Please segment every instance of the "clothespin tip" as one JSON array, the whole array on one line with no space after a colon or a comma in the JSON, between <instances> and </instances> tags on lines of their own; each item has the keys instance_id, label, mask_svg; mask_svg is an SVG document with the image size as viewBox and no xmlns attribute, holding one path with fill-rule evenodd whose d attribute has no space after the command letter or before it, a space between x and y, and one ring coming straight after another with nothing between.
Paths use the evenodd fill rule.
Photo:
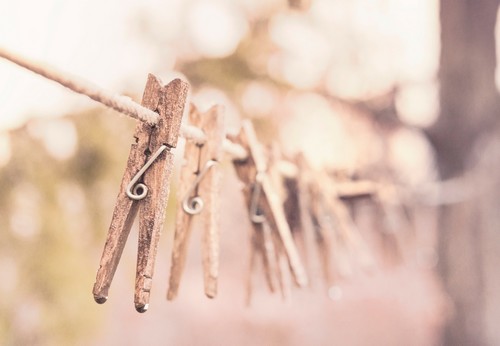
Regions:
<instances>
[{"instance_id":1,"label":"clothespin tip","mask_svg":"<svg viewBox=\"0 0 500 346\"><path fill-rule=\"evenodd\" d=\"M100 296L94 295L94 298L95 302L99 304L103 304L107 301L108 297L102 296Z\"/></svg>"},{"instance_id":2,"label":"clothespin tip","mask_svg":"<svg viewBox=\"0 0 500 346\"><path fill-rule=\"evenodd\" d=\"M148 310L149 306L149 304L139 304L141 305L136 305L135 307L136 311L140 313L144 313Z\"/></svg>"}]
</instances>

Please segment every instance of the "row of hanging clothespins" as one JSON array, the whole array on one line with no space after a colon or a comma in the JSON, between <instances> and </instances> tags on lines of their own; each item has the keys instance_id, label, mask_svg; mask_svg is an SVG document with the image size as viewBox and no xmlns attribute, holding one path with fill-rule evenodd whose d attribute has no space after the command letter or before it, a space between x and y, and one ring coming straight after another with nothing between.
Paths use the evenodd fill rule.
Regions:
<instances>
[{"instance_id":1,"label":"row of hanging clothespins","mask_svg":"<svg viewBox=\"0 0 500 346\"><path fill-rule=\"evenodd\" d=\"M338 180L326 173L312 170L304 157L299 155L291 160L284 160L276 147L266 151L258 140L251 122L245 121L239 134L226 137L224 122L223 106L215 106L203 113L190 104L188 125L181 125L189 88L189 84L177 78L164 86L156 76L149 75L144 92L141 106L129 99L105 91L90 83L19 56L0 48L0 56L73 90L139 120L136 126L134 138L116 202L93 290L94 300L101 304L107 301L110 287L135 217L139 212L139 237L134 302L137 311L144 312L148 309L157 249L164 222L173 168L173 154L171 149L176 147L180 136L187 138L181 172L169 284L167 297L170 301L177 296L185 264L193 217L201 218L203 224L202 245L202 261L205 294L210 298L216 297L219 266L219 188L222 172L218 166L226 153L230 154L236 174L243 185L243 193L252 230L250 240L250 266L247 289L249 301L252 290L252 276L258 260L262 261L265 280L271 292L280 291L284 296L289 289L290 278L297 287L307 287L309 280L304 260L307 234L312 235L319 255L324 279L329 286L332 282L332 257L341 262L339 254L344 251L356 259L357 265L363 269L370 269L375 264L370 250L356 226L343 199L369 195L387 217L397 244L403 244L394 231L400 214L391 210L396 198L387 196L388 188L372 181ZM285 162L288 169L286 175L281 168Z\"/></svg>"},{"instance_id":2,"label":"row of hanging clothespins","mask_svg":"<svg viewBox=\"0 0 500 346\"><path fill-rule=\"evenodd\" d=\"M243 193L252 229L248 298L252 290L251 277L258 259L262 260L265 279L271 292L279 290L285 295L289 285L286 278L290 276L297 287L308 286L308 276L298 247L304 247L304 218L310 218L326 282L331 282L330 265L333 249L332 233L323 216L326 208L335 218L337 236L345 251L353 253L361 268L368 269L374 265L370 250L358 230L341 198L371 195L380 197L376 183L366 181L335 184L334 180L325 173L313 172L302 155L288 164L296 168L294 174L283 175L276 164L283 161L277 149L270 155L259 142L251 122L245 121L239 134L229 137L230 141L242 147L247 153L245 158L233 157L232 161L236 174L243 185ZM139 238L134 302L137 311L144 312L148 309L157 247L163 225L173 167L173 154L170 149L176 147L189 85L178 79L163 86L158 78L150 75L144 93L142 105L158 113L159 121L155 127L138 121L129 157L117 199L93 291L96 302L103 303L107 300L110 286L135 216L139 211ZM190 104L188 123L202 130L206 138L203 144L191 140L186 143L180 178L171 265L167 299L171 300L177 296L186 259L193 218L198 217L202 222L202 261L205 295L210 298L216 297L219 266L219 189L222 171L218 167L224 156L223 144L226 139L223 108L216 105L203 114ZM286 189L285 196L278 189Z\"/></svg>"}]
</instances>

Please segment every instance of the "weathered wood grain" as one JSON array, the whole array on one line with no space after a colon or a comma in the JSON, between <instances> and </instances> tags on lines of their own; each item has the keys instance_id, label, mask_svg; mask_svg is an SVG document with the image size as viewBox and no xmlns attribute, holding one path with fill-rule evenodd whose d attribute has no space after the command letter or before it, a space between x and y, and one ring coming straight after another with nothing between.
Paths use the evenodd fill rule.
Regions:
<instances>
[{"instance_id":1,"label":"weathered wood grain","mask_svg":"<svg viewBox=\"0 0 500 346\"><path fill-rule=\"evenodd\" d=\"M206 296L213 299L217 294L217 284L219 268L219 262L220 226L219 222L220 216L220 198L219 194L221 179L221 170L219 166L215 166L209 170L201 182L199 188L205 202L205 206L202 217L204 225L202 239L202 260L204 276L204 288ZM201 162L203 163L212 160L220 162L223 155L223 142L226 136L225 127L224 110L222 106L214 106L202 117L200 126L207 135L207 141L203 146L201 152Z\"/></svg>"},{"instance_id":2,"label":"weathered wood grain","mask_svg":"<svg viewBox=\"0 0 500 346\"><path fill-rule=\"evenodd\" d=\"M107 237L96 278L93 290L94 299L101 304L107 301L108 296L108 292L130 231L132 225L138 210L138 201L131 200L126 194L127 186L134 176L142 167L146 163L147 158L144 154L148 148L150 126L138 121L135 132L135 143L131 145L130 153L120 187ZM162 87L159 81L153 76L149 74L143 97L142 105L154 111L157 107L160 100L160 92Z\"/></svg>"},{"instance_id":3,"label":"weathered wood grain","mask_svg":"<svg viewBox=\"0 0 500 346\"><path fill-rule=\"evenodd\" d=\"M134 300L136 308L140 313L147 310L158 240L162 229L165 215L165 206L168 198L170 177L173 165L173 156L167 149L159 156L145 173L141 181L148 186L148 193L144 199L138 201L130 199L126 194L127 185L148 160L148 156L157 151L160 146L165 144L170 148L176 146L183 110L189 87L187 83L177 79L164 86L157 77L149 74L143 97L142 105L159 113L159 123L154 127L138 121L134 136L137 142L131 145L131 149L115 206L114 211L93 289L94 299L99 303L104 303L108 297L108 292L135 216L140 208L139 240L135 296Z\"/></svg>"},{"instance_id":4,"label":"weathered wood grain","mask_svg":"<svg viewBox=\"0 0 500 346\"><path fill-rule=\"evenodd\" d=\"M170 188L170 180L173 169L173 154L165 150L154 162L144 174L144 182L150 191L140 204L139 243L137 262L135 294L134 301L136 310L143 313L148 309L150 293L158 244L163 227ZM154 153L160 146L165 144L170 147L176 147L189 85L180 79L176 79L163 87L160 94L160 98L157 110L160 115L158 125L154 127L150 134L149 153Z\"/></svg>"},{"instance_id":5,"label":"weathered wood grain","mask_svg":"<svg viewBox=\"0 0 500 346\"><path fill-rule=\"evenodd\" d=\"M198 175L208 161L213 160L219 162L222 157L225 134L223 108L219 106L214 106L205 113L201 113L192 105L190 110L189 121L191 125L201 128L208 139L203 145L199 145L194 142L187 142L185 152L185 164L181 170L181 178L178 196L178 206L172 256L172 260L167 299L172 300L177 296L181 278L187 255L188 243L191 232L191 223L194 216L187 213L183 210L182 203L186 197L196 197L188 195ZM204 275L205 294L210 298L214 298L217 293L217 283L219 263L219 198L218 194L221 176L219 168L215 165L205 175L198 185L196 194L204 200L204 207L200 215L203 223L202 248L202 260Z\"/></svg>"}]
</instances>

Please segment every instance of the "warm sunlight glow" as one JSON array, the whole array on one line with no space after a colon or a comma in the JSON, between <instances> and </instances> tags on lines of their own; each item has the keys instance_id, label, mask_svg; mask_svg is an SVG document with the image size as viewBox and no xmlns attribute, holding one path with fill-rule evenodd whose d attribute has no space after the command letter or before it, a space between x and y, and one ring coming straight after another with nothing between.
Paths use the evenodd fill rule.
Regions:
<instances>
[{"instance_id":1,"label":"warm sunlight glow","mask_svg":"<svg viewBox=\"0 0 500 346\"><path fill-rule=\"evenodd\" d=\"M270 115L277 105L277 91L272 87L263 83L255 82L249 82L244 89L241 98L242 105L246 113L253 117L261 117Z\"/></svg>"},{"instance_id":2,"label":"warm sunlight glow","mask_svg":"<svg viewBox=\"0 0 500 346\"><path fill-rule=\"evenodd\" d=\"M10 217L10 228L13 234L23 240L31 240L40 233L41 227L40 204L42 197L37 189L33 184L25 183L16 187L13 193L12 204L14 210Z\"/></svg>"},{"instance_id":3,"label":"warm sunlight glow","mask_svg":"<svg viewBox=\"0 0 500 346\"><path fill-rule=\"evenodd\" d=\"M331 48L333 44L322 30L313 22L306 17L296 14L288 14L275 17L270 24L270 32L271 38L282 50L269 65L269 72L273 74L278 74L289 83L299 88L311 88L317 85L320 81L328 66L331 56Z\"/></svg>"},{"instance_id":4,"label":"warm sunlight glow","mask_svg":"<svg viewBox=\"0 0 500 346\"><path fill-rule=\"evenodd\" d=\"M424 183L434 178L433 159L432 149L430 145L423 135L419 132L406 129L399 129L389 139L390 148L389 157L390 163L395 171L398 173L399 177L404 184L416 185Z\"/></svg>"},{"instance_id":5,"label":"warm sunlight glow","mask_svg":"<svg viewBox=\"0 0 500 346\"><path fill-rule=\"evenodd\" d=\"M78 137L75 126L71 121L62 119L61 120L41 121L37 121L29 124L29 128L30 134L41 141L49 155L59 160L63 160L68 159L74 155L78 146Z\"/></svg>"},{"instance_id":6,"label":"warm sunlight glow","mask_svg":"<svg viewBox=\"0 0 500 346\"><path fill-rule=\"evenodd\" d=\"M223 57L229 55L234 52L241 39L247 30L246 22L241 13L227 3L201 0L193 3L189 9L187 19L190 37L196 50L202 55L208 57Z\"/></svg>"},{"instance_id":7,"label":"warm sunlight glow","mask_svg":"<svg viewBox=\"0 0 500 346\"><path fill-rule=\"evenodd\" d=\"M283 143L287 143L287 149L291 151L303 151L313 165L318 167L333 166L343 169L349 169L355 166L356 160L355 146L345 128L343 123L333 110L327 100L317 94L309 93L300 94L296 92L287 99L287 108L289 111L287 119L283 122L281 131Z\"/></svg>"},{"instance_id":8,"label":"warm sunlight glow","mask_svg":"<svg viewBox=\"0 0 500 346\"><path fill-rule=\"evenodd\" d=\"M229 132L235 131L237 129L241 126L241 120L239 112L237 108L230 98L222 90L210 87L202 88L192 95L192 102L197 105L198 109L201 111L207 111L211 107L217 105L224 105L225 125Z\"/></svg>"},{"instance_id":9,"label":"warm sunlight glow","mask_svg":"<svg viewBox=\"0 0 500 346\"><path fill-rule=\"evenodd\" d=\"M408 85L400 90L396 97L396 105L400 119L409 125L420 127L426 127L432 125L437 119L439 108L439 100L438 89L436 84L431 85L424 84L420 85Z\"/></svg>"},{"instance_id":10,"label":"warm sunlight glow","mask_svg":"<svg viewBox=\"0 0 500 346\"><path fill-rule=\"evenodd\" d=\"M0 167L4 166L9 162L11 155L11 148L9 135L5 132L4 134L0 133Z\"/></svg>"}]
</instances>

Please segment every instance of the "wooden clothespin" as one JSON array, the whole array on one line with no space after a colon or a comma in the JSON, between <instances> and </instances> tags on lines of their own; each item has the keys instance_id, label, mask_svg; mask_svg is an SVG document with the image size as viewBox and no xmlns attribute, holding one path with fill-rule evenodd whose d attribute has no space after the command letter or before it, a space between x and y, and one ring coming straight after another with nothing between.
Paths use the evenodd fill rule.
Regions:
<instances>
[{"instance_id":1,"label":"wooden clothespin","mask_svg":"<svg viewBox=\"0 0 500 346\"><path fill-rule=\"evenodd\" d=\"M300 168L294 161L285 159L279 146L275 145L272 148L272 154L270 166L270 171L275 180L275 184L279 184L283 188L282 196L285 215L295 242L302 257L307 265L307 250L303 222L304 213L303 192L300 186Z\"/></svg>"},{"instance_id":2,"label":"wooden clothespin","mask_svg":"<svg viewBox=\"0 0 500 346\"><path fill-rule=\"evenodd\" d=\"M215 167L222 159L223 151L222 143L225 138L223 107L219 106L212 107L205 113L201 113L191 104L189 123L202 129L207 138L205 144L198 144L194 142L186 142L185 155L186 162L181 171L181 180L179 188L179 204L177 215L168 292L167 299L172 300L177 296L180 280L185 264L187 253L187 246L191 231L191 223L195 215L200 214L204 228L202 239L202 251L205 293L207 297L214 298L217 293L217 283L219 263L219 200L218 193L220 182L220 170Z\"/></svg>"},{"instance_id":3,"label":"wooden clothespin","mask_svg":"<svg viewBox=\"0 0 500 346\"><path fill-rule=\"evenodd\" d=\"M271 180L279 197L295 244L301 257L307 266L307 252L302 223L302 219L300 203L300 193L298 187L298 167L290 161L284 159L281 149L275 142L270 148L269 168L268 169ZM283 247L278 237L274 236L275 241L278 281L282 295L285 300L290 296L291 288L291 280L286 269L287 265L286 258ZM276 235L275 231L272 235Z\"/></svg>"},{"instance_id":4,"label":"wooden clothespin","mask_svg":"<svg viewBox=\"0 0 500 346\"><path fill-rule=\"evenodd\" d=\"M159 122L155 127L142 122L137 124L134 136L136 141L132 145L117 199L95 283L93 290L95 302L102 304L107 300L109 289L137 211L140 209L138 251L134 301L136 310L143 313L148 309L150 292L158 243L164 220L169 191L169 184L173 168L173 155L169 149L176 147L185 103L189 87L186 82L176 79L164 86L158 78L149 74L141 105L159 113Z\"/></svg>"},{"instance_id":5,"label":"wooden clothespin","mask_svg":"<svg viewBox=\"0 0 500 346\"><path fill-rule=\"evenodd\" d=\"M336 187L336 182L334 178L327 175L323 172L316 172L315 178L317 182L321 182L322 190L324 197L325 205L333 217L335 222L335 228L341 241L345 244L345 248L354 256L362 270L371 270L375 264L371 251L361 234L351 215L349 210L342 200L340 195Z\"/></svg>"},{"instance_id":6,"label":"wooden clothespin","mask_svg":"<svg viewBox=\"0 0 500 346\"><path fill-rule=\"evenodd\" d=\"M331 286L335 280L336 272L332 275L332 268L331 263L336 245L333 230L330 223L326 222L323 202L320 189L312 174L311 169L303 154L301 153L295 157L295 162L298 168L297 186L299 201L298 201L301 218L301 224L303 228L303 237L309 236L309 238L313 238L315 244L324 281L327 287Z\"/></svg>"},{"instance_id":7,"label":"wooden clothespin","mask_svg":"<svg viewBox=\"0 0 500 346\"><path fill-rule=\"evenodd\" d=\"M379 215L383 215L382 219L379 223L380 234L384 249L383 253L386 255L387 259L393 262L402 262L407 261L410 255L410 251L407 246L413 242L412 235L413 226L408 208L402 201L398 190L395 186L385 185L381 185L372 197L374 203Z\"/></svg>"},{"instance_id":8,"label":"wooden clothespin","mask_svg":"<svg viewBox=\"0 0 500 346\"><path fill-rule=\"evenodd\" d=\"M284 251L295 282L300 287L307 285L308 279L297 250L279 197L273 187L267 172L266 158L258 141L253 127L250 121L245 121L239 134L231 139L245 148L249 154L245 160L234 159L233 162L238 178L245 184L244 194L250 217L255 233L262 233L263 222L268 222L272 230L276 231Z\"/></svg>"}]
</instances>

